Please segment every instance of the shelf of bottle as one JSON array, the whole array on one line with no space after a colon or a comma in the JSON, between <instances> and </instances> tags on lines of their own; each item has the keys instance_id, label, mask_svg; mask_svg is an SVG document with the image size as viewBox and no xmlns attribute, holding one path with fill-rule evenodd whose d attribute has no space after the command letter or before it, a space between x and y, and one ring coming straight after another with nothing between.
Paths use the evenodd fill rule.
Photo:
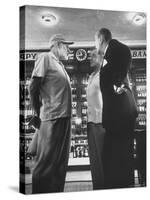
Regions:
<instances>
[{"instance_id":1,"label":"shelf of bottle","mask_svg":"<svg viewBox=\"0 0 150 200\"><path fill-rule=\"evenodd\" d=\"M142 121L141 124L139 122L138 127L142 128L145 127L146 127L146 122L143 123Z\"/></svg>"},{"instance_id":2,"label":"shelf of bottle","mask_svg":"<svg viewBox=\"0 0 150 200\"><path fill-rule=\"evenodd\" d=\"M138 98L137 101L137 105L140 106L146 106L146 98L142 99L144 98Z\"/></svg>"},{"instance_id":3,"label":"shelf of bottle","mask_svg":"<svg viewBox=\"0 0 150 200\"><path fill-rule=\"evenodd\" d=\"M32 138L35 132L33 132L29 134L27 134L22 132L21 131L20 136L21 139L32 140Z\"/></svg>"},{"instance_id":4,"label":"shelf of bottle","mask_svg":"<svg viewBox=\"0 0 150 200\"><path fill-rule=\"evenodd\" d=\"M146 128L146 118L143 117L143 119L139 118L137 118L136 122L136 126L140 126L138 127L145 126Z\"/></svg>"},{"instance_id":5,"label":"shelf of bottle","mask_svg":"<svg viewBox=\"0 0 150 200\"><path fill-rule=\"evenodd\" d=\"M145 96L141 96L137 95L137 99L146 99L146 94Z\"/></svg>"},{"instance_id":6,"label":"shelf of bottle","mask_svg":"<svg viewBox=\"0 0 150 200\"><path fill-rule=\"evenodd\" d=\"M87 146L88 144L89 143L84 144L86 143L76 143L73 145L78 146Z\"/></svg>"},{"instance_id":7,"label":"shelf of bottle","mask_svg":"<svg viewBox=\"0 0 150 200\"><path fill-rule=\"evenodd\" d=\"M135 128L134 131L135 134L140 133L145 133L146 131L146 127L145 126L142 128Z\"/></svg>"},{"instance_id":8,"label":"shelf of bottle","mask_svg":"<svg viewBox=\"0 0 150 200\"><path fill-rule=\"evenodd\" d=\"M138 81L136 78L135 82L136 84L141 85L145 85L146 83L146 79L141 80L143 81Z\"/></svg>"},{"instance_id":9,"label":"shelf of bottle","mask_svg":"<svg viewBox=\"0 0 150 200\"><path fill-rule=\"evenodd\" d=\"M142 105L138 106L137 105L138 112L141 113L146 113L146 107L144 105L140 106Z\"/></svg>"},{"instance_id":10,"label":"shelf of bottle","mask_svg":"<svg viewBox=\"0 0 150 200\"><path fill-rule=\"evenodd\" d=\"M34 111L32 110L20 110L20 114L26 117L29 116L33 115L34 113Z\"/></svg>"},{"instance_id":11,"label":"shelf of bottle","mask_svg":"<svg viewBox=\"0 0 150 200\"><path fill-rule=\"evenodd\" d=\"M31 136L32 137L35 132L35 130L33 129L29 131L23 131L25 132L21 131L20 133L20 136Z\"/></svg>"},{"instance_id":12,"label":"shelf of bottle","mask_svg":"<svg viewBox=\"0 0 150 200\"><path fill-rule=\"evenodd\" d=\"M136 125L135 128L139 130L145 130L146 129L146 125Z\"/></svg>"}]
</instances>

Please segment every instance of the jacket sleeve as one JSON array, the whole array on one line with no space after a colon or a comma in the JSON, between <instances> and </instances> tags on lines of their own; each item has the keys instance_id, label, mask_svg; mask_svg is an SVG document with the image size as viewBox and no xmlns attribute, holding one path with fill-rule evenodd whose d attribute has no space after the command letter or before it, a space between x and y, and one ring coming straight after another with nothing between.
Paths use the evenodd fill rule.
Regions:
<instances>
[{"instance_id":1,"label":"jacket sleeve","mask_svg":"<svg viewBox=\"0 0 150 200\"><path fill-rule=\"evenodd\" d=\"M127 74L131 64L131 54L129 48L127 46L120 43L113 47L109 53L109 57L108 64L110 68L111 78L111 80L112 84L117 86L120 87L122 83L126 83L124 82L127 76Z\"/></svg>"}]
</instances>

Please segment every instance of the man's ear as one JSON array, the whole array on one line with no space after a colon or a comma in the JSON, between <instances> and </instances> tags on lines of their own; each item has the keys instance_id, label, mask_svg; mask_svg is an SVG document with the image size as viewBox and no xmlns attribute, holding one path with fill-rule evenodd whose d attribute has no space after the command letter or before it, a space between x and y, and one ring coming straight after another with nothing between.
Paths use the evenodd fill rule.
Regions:
<instances>
[{"instance_id":1,"label":"man's ear","mask_svg":"<svg viewBox=\"0 0 150 200\"><path fill-rule=\"evenodd\" d=\"M100 39L99 37L101 44L104 44L105 43L105 39L103 35L100 35Z\"/></svg>"},{"instance_id":2,"label":"man's ear","mask_svg":"<svg viewBox=\"0 0 150 200\"><path fill-rule=\"evenodd\" d=\"M62 43L58 43L56 44L58 49L62 48L63 43L62 45Z\"/></svg>"}]
</instances>

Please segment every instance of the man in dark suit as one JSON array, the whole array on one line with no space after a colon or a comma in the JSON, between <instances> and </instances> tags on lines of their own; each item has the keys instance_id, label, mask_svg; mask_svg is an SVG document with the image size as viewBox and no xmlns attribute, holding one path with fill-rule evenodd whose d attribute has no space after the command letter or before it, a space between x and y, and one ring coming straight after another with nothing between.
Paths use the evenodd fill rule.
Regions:
<instances>
[{"instance_id":1,"label":"man in dark suit","mask_svg":"<svg viewBox=\"0 0 150 200\"><path fill-rule=\"evenodd\" d=\"M106 131L103 154L104 173L104 177L105 183L104 188L115 188L128 187L134 184L133 154L133 138L134 126L137 115L137 111L135 102L134 97L130 88L128 78L128 72L131 65L131 55L130 50L127 46L116 40L112 38L111 32L105 28L101 28L95 35L95 42L98 53L102 53L104 56L103 65L101 69L100 76L100 84L103 100L103 117L102 119L103 125Z\"/></svg>"}]
</instances>

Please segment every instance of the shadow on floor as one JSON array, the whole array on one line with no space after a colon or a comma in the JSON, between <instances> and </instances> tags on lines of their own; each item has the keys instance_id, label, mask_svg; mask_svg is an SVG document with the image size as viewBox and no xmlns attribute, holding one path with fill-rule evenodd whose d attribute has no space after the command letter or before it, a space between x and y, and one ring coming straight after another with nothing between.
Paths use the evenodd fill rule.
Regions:
<instances>
[{"instance_id":1,"label":"shadow on floor","mask_svg":"<svg viewBox=\"0 0 150 200\"><path fill-rule=\"evenodd\" d=\"M17 186L9 186L9 189L15 192L19 192L19 187Z\"/></svg>"}]
</instances>

